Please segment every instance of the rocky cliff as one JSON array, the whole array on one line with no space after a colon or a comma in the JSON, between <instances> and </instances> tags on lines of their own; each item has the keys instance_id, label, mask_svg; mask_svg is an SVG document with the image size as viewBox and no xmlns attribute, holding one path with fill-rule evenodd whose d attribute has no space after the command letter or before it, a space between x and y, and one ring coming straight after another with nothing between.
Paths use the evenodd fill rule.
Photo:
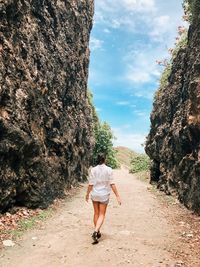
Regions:
<instances>
[{"instance_id":1,"label":"rocky cliff","mask_svg":"<svg viewBox=\"0 0 200 267\"><path fill-rule=\"evenodd\" d=\"M46 207L56 197L62 196L65 186L69 186L84 180L90 160L93 143L91 116L91 111L87 98L87 85L89 54L88 46L93 14L93 0L15 0L5 0L0 2L0 118L0 211L4 211L15 204L31 207Z\"/></svg>"},{"instance_id":2,"label":"rocky cliff","mask_svg":"<svg viewBox=\"0 0 200 267\"><path fill-rule=\"evenodd\" d=\"M146 151L152 160L151 173L151 180L158 182L158 187L167 193L177 193L179 199L189 208L200 214L200 15L200 5L195 4L199 1L192 0L192 3L195 8L192 24L189 29L188 42L186 48L180 50L173 63L172 69L167 86L159 90L153 106L153 111L151 115L151 129L147 140Z\"/></svg>"}]
</instances>

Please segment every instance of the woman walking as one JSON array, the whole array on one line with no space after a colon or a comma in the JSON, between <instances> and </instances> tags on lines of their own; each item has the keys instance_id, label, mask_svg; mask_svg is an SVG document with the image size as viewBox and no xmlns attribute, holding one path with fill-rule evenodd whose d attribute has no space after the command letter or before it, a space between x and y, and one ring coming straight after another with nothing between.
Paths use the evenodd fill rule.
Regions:
<instances>
[{"instance_id":1,"label":"woman walking","mask_svg":"<svg viewBox=\"0 0 200 267\"><path fill-rule=\"evenodd\" d=\"M92 235L93 240L93 244L97 244L98 240L101 236L100 229L104 221L107 207L108 204L111 191L112 188L112 190L116 196L119 205L121 205L121 200L114 182L113 173L112 168L106 166L105 161L105 157L101 155L99 155L97 160L98 164L97 166L92 168L90 172L89 179L89 183L86 196L86 200L88 203L90 192L91 194L91 198L93 203L94 211L94 228L95 226L94 232Z\"/></svg>"}]
</instances>

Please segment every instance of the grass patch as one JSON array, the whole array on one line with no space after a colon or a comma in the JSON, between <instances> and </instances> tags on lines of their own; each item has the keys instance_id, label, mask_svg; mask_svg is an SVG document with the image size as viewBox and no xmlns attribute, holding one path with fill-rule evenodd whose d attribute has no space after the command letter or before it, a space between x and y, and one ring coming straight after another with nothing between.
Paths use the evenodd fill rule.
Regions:
<instances>
[{"instance_id":1,"label":"grass patch","mask_svg":"<svg viewBox=\"0 0 200 267\"><path fill-rule=\"evenodd\" d=\"M140 171L142 172L138 172L136 175L136 178L140 180L141 181L148 183L149 183L149 181L150 177L148 176L150 176L149 171Z\"/></svg>"},{"instance_id":2,"label":"grass patch","mask_svg":"<svg viewBox=\"0 0 200 267\"><path fill-rule=\"evenodd\" d=\"M51 217L53 213L53 209L51 208L50 208L46 210L41 210L38 214L28 218L23 218L18 221L15 229L5 230L4 233L6 236L10 236L11 237L15 240L23 235L25 231L32 229L40 223L46 220L50 217Z\"/></svg>"},{"instance_id":3,"label":"grass patch","mask_svg":"<svg viewBox=\"0 0 200 267\"><path fill-rule=\"evenodd\" d=\"M149 157L145 154L139 154L132 158L131 163L130 173L137 173L145 171L147 172L149 169L150 165L150 161Z\"/></svg>"}]
</instances>

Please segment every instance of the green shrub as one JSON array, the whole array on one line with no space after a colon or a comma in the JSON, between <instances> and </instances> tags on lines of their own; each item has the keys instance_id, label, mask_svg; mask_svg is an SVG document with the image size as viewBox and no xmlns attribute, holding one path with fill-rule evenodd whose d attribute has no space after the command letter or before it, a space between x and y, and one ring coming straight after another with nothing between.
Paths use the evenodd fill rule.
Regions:
<instances>
[{"instance_id":1,"label":"green shrub","mask_svg":"<svg viewBox=\"0 0 200 267\"><path fill-rule=\"evenodd\" d=\"M106 155L106 159L107 165L113 168L115 168L119 167L118 160L117 162L116 155L117 152L116 152L113 147L113 141L114 137L111 129L109 125L105 122L102 123L101 122L95 135L95 137L96 141L94 149L94 153L93 158L94 164L96 163L98 154L102 153L102 154Z\"/></svg>"},{"instance_id":2,"label":"green shrub","mask_svg":"<svg viewBox=\"0 0 200 267\"><path fill-rule=\"evenodd\" d=\"M179 51L184 48L187 47L188 32L185 28L185 31L181 34L179 39L178 40L174 49L169 49L172 51L171 54L171 58L168 62L168 60L165 60L165 64L164 65L165 67L161 75L161 77L159 83L159 89L155 92L154 99L155 101L159 96L161 92L163 92L168 85L169 83L169 78L171 74L172 70L173 63L177 56Z\"/></svg>"},{"instance_id":3,"label":"green shrub","mask_svg":"<svg viewBox=\"0 0 200 267\"><path fill-rule=\"evenodd\" d=\"M130 173L136 173L144 171L148 171L150 166L150 160L148 156L144 154L143 154L135 156L131 161L131 164Z\"/></svg>"},{"instance_id":4,"label":"green shrub","mask_svg":"<svg viewBox=\"0 0 200 267\"><path fill-rule=\"evenodd\" d=\"M185 31L180 37L180 38L175 47L173 50L172 54L171 63L172 63L177 56L177 55L180 50L181 49L186 48L187 44L188 36L188 32L186 29Z\"/></svg>"},{"instance_id":5,"label":"green shrub","mask_svg":"<svg viewBox=\"0 0 200 267\"><path fill-rule=\"evenodd\" d=\"M104 122L102 124L99 119L95 108L93 102L93 97L90 91L88 89L88 101L91 107L92 115L93 127L95 139L95 144L93 154L93 165L96 165L97 159L98 154L104 154L106 157L106 161L107 165L113 168L118 168L119 164L116 158L116 153L117 153L114 148L113 145L114 136L110 127L108 123Z\"/></svg>"},{"instance_id":6,"label":"green shrub","mask_svg":"<svg viewBox=\"0 0 200 267\"><path fill-rule=\"evenodd\" d=\"M160 79L160 88L165 88L168 84L168 80L171 73L172 66L171 63L168 63L163 72Z\"/></svg>"},{"instance_id":7,"label":"green shrub","mask_svg":"<svg viewBox=\"0 0 200 267\"><path fill-rule=\"evenodd\" d=\"M192 21L192 14L191 1L189 0L184 0L183 3L183 7L185 15L184 16L184 20L188 21L190 24Z\"/></svg>"},{"instance_id":8,"label":"green shrub","mask_svg":"<svg viewBox=\"0 0 200 267\"><path fill-rule=\"evenodd\" d=\"M97 112L96 111L95 107L93 103L93 95L89 89L87 92L87 94L88 102L90 106L91 110L92 119L94 134L96 134L96 132L97 132L100 125L100 123Z\"/></svg>"},{"instance_id":9,"label":"green shrub","mask_svg":"<svg viewBox=\"0 0 200 267\"><path fill-rule=\"evenodd\" d=\"M191 23L195 22L194 21L194 19L198 19L200 15L200 1L198 0L184 0L183 6L184 8L185 13L188 17L188 21Z\"/></svg>"}]
</instances>

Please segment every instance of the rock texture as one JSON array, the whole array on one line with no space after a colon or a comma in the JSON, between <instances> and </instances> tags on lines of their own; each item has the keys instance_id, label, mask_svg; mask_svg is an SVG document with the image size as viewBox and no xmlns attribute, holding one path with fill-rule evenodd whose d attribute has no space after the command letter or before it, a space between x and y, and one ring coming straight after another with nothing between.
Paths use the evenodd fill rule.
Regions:
<instances>
[{"instance_id":1,"label":"rock texture","mask_svg":"<svg viewBox=\"0 0 200 267\"><path fill-rule=\"evenodd\" d=\"M0 126L0 211L4 211L15 204L31 207L46 207L56 197L62 196L65 186L69 186L84 180L90 160L93 141L91 114L91 109L87 99L87 85L89 54L88 46L93 14L93 0L15 0L5 0L0 2Z\"/></svg>"},{"instance_id":2,"label":"rock texture","mask_svg":"<svg viewBox=\"0 0 200 267\"><path fill-rule=\"evenodd\" d=\"M182 202L189 208L200 214L200 15L200 8L196 10L197 14L194 18L189 30L188 44L185 49L180 50L174 62L171 74L169 78L169 83L167 87L159 91L155 100L151 117L151 127L146 146L146 151L152 160L151 173L151 181L157 181L159 188L169 194L176 192L181 202Z\"/></svg>"}]
</instances>

